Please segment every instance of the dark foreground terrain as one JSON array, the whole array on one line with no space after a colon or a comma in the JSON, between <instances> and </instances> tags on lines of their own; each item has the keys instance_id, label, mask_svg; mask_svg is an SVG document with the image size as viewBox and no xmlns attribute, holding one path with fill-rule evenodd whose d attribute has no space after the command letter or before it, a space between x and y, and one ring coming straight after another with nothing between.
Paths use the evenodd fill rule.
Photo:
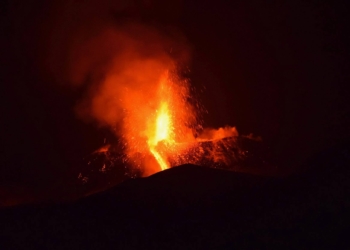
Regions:
<instances>
[{"instance_id":1,"label":"dark foreground terrain","mask_svg":"<svg viewBox=\"0 0 350 250\"><path fill-rule=\"evenodd\" d=\"M272 249L346 249L350 248L348 234L350 227L350 193L349 146L343 145L322 153L307 163L308 169L288 177L279 178L245 174L190 165L185 165L161 172L149 177L127 181L106 191L70 203L23 206L3 209L0 214L0 249Z\"/></svg>"}]
</instances>

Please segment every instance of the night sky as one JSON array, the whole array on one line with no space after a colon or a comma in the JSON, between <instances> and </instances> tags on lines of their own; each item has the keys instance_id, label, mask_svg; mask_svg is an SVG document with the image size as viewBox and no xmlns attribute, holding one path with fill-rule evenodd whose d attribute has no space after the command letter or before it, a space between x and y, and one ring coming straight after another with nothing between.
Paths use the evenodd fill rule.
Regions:
<instances>
[{"instance_id":1,"label":"night sky","mask_svg":"<svg viewBox=\"0 0 350 250\"><path fill-rule=\"evenodd\" d=\"M68 29L71 22L85 30L101 16L108 17L117 23L136 22L164 31L171 30L177 32L191 48L190 77L191 83L198 91L198 95L208 114L204 115L204 124L210 127L236 126L241 135L252 133L263 138L264 147L269 147L272 154L271 163L282 172L299 169L307 159L326 149L349 140L349 126L348 83L349 33L346 1L249 1L171 1L126 1L49 1L9 1L1 2L1 72L0 105L1 111L0 204L7 204L52 198L59 199L79 192L78 174L90 168L83 159L103 144L104 138L113 142L113 136L108 130L77 118L74 109L85 89L68 87L57 70L68 64L67 59L59 55L64 52L64 46L53 46L60 43L69 44L70 33L75 29ZM110 177L117 172L113 170L106 179L117 184L121 177ZM65 19L68 12L72 19ZM84 17L80 12L91 14Z\"/></svg>"}]
</instances>

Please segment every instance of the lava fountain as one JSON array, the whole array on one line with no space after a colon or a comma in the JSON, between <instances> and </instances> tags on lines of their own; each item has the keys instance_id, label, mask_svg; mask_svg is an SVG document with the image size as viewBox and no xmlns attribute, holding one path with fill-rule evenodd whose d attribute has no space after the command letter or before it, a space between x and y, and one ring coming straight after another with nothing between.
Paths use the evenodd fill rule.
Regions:
<instances>
[{"instance_id":1,"label":"lava fountain","mask_svg":"<svg viewBox=\"0 0 350 250\"><path fill-rule=\"evenodd\" d=\"M173 143L175 142L171 139L173 131L172 130L172 122L171 115L166 102L162 102L160 108L157 112L158 113L157 115L155 127L155 133L148 141L148 143L150 151L158 162L162 170L169 168L169 164L167 162L157 150L156 148L159 142L164 141L168 144Z\"/></svg>"},{"instance_id":2,"label":"lava fountain","mask_svg":"<svg viewBox=\"0 0 350 250\"><path fill-rule=\"evenodd\" d=\"M188 163L201 164L204 158L208 161L225 163L230 153L227 148L235 142L233 138L239 134L234 127L221 128L216 130L212 129L203 129L198 117L202 107L192 97L192 102L190 102L191 98L188 81L182 80L173 72L167 70L158 76L157 84L152 84L155 88L150 92L146 92L142 95L137 95L138 98L145 99L141 105L133 105L129 106L124 119L125 124L123 138L127 160L140 167L145 175L160 171L178 165ZM223 138L231 138L224 142ZM223 149L227 150L223 154Z\"/></svg>"},{"instance_id":3,"label":"lava fountain","mask_svg":"<svg viewBox=\"0 0 350 250\"><path fill-rule=\"evenodd\" d=\"M124 128L123 139L125 143L126 153L126 158L130 159L134 162L138 162L143 168L147 168L146 172L164 170L171 167L169 160L184 152L195 139L194 132L198 126L197 112L194 108L188 101L189 93L188 82L182 81L168 71L164 71L159 77L157 84L151 84L156 87L148 95L149 100L145 100L141 106L131 106L125 116L124 121L126 125ZM157 161L158 169L149 170L154 164L147 155L150 155ZM143 158L141 162L135 158Z\"/></svg>"},{"instance_id":4,"label":"lava fountain","mask_svg":"<svg viewBox=\"0 0 350 250\"><path fill-rule=\"evenodd\" d=\"M73 75L83 72L89 72L90 67L94 69L90 75L86 73L86 79L91 79L91 84L88 92L77 106L78 115L85 120L93 120L100 126L108 127L119 140L122 147L123 161L134 169L139 169L144 176L175 166L187 163L203 165L202 161L226 163L230 153L230 149L235 142L235 136L239 135L234 127L227 127L216 130L203 128L200 118L203 108L193 96L189 80L181 77L180 66L186 65L187 51L186 47L166 38L148 27L137 25L130 25L118 31L110 29L88 41L80 53L76 53L78 65L82 65ZM106 144L103 149L95 151L111 156L113 148L119 148L111 144L106 153ZM102 51L91 57L91 64L87 63L81 55L93 54L101 48ZM174 51L170 54L168 48L175 47ZM229 140L221 140L224 138L232 138ZM96 65L101 66L95 69Z\"/></svg>"}]
</instances>

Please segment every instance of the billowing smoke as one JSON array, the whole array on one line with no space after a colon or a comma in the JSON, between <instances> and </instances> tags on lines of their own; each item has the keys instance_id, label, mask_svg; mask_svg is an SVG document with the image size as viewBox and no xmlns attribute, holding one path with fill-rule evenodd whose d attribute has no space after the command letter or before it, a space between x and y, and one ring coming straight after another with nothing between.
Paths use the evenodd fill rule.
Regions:
<instances>
[{"instance_id":1,"label":"billowing smoke","mask_svg":"<svg viewBox=\"0 0 350 250\"><path fill-rule=\"evenodd\" d=\"M224 138L232 137L236 137L238 136L238 132L236 128L234 127L227 126L225 127L224 127L217 129L204 128L199 135L197 139L199 141L218 140Z\"/></svg>"},{"instance_id":2,"label":"billowing smoke","mask_svg":"<svg viewBox=\"0 0 350 250\"><path fill-rule=\"evenodd\" d=\"M104 8L103 4L96 8L96 2L84 5L71 1L68 8L62 9L63 13L57 16L59 22L52 36L48 65L59 83L67 84L79 90L82 94L75 108L78 117L86 121L110 128L116 136L122 139L128 160L134 161L137 166L140 158L147 158L144 153L151 151L155 158L162 159L164 166L170 166L166 159L179 153L190 154L188 150L181 149L178 145L195 145L199 143L211 141L210 147L212 152L207 158L216 162L225 162L225 153L218 153L224 147L216 147L216 141L225 138L238 136L237 130L233 127L226 127L218 130L202 128L197 115L202 110L196 101L191 100L190 86L188 80L181 77L181 71L187 67L190 57L190 49L183 35L172 28L135 21L138 18L128 19L128 15L120 17L136 8L123 2L115 3L113 8ZM167 134L167 143L157 143L166 138L157 138L157 129L160 109L166 109L166 119L171 119L166 132L159 132ZM204 158L198 150L195 154L198 159ZM189 157L185 156L183 164L189 161ZM175 165L183 162L176 160Z\"/></svg>"},{"instance_id":3,"label":"billowing smoke","mask_svg":"<svg viewBox=\"0 0 350 250\"><path fill-rule=\"evenodd\" d=\"M57 17L57 24L51 38L51 46L49 50L48 63L51 71L56 76L56 81L80 88L84 94L76 110L81 119L94 120L100 125L114 126L122 121L125 108L130 105L125 103L132 100L134 106L142 106L155 88L160 76L167 71L172 72L186 65L189 59L189 49L183 36L178 32L173 30L156 28L136 21L128 21L128 17L119 17L132 13L135 3L122 1L104 2L91 1L87 3L78 3L74 1L66 1L65 9Z\"/></svg>"},{"instance_id":4,"label":"billowing smoke","mask_svg":"<svg viewBox=\"0 0 350 250\"><path fill-rule=\"evenodd\" d=\"M75 108L78 117L88 122L92 122L99 126L109 127L121 140L129 160L135 161L139 153L149 152L149 146L156 146L158 141L150 142L155 135L153 131L155 126L150 120L155 121L159 107L166 102L166 108L170 110L169 116L177 121L171 123L171 132L177 131L173 140L193 140L193 131L198 123L197 111L190 102L190 90L188 81L180 76L179 72L187 66L190 56L190 50L185 38L172 28L165 27L161 25L152 25L139 22L136 17L131 21L126 17L120 19L121 14L112 15L110 11L103 12L101 8L94 9L92 5L84 6L83 12L76 16L72 15L72 10L64 13L60 24L67 24L67 30L63 27L58 26L53 36L49 59L49 64L59 83L65 83L78 89L82 94ZM72 3L71 8L78 9L80 4Z\"/></svg>"},{"instance_id":5,"label":"billowing smoke","mask_svg":"<svg viewBox=\"0 0 350 250\"><path fill-rule=\"evenodd\" d=\"M147 27L139 24L127 24L117 29L111 28L103 30L98 36L87 41L83 48L77 48L78 52L74 51L76 63L79 75L75 75L73 69L72 80L83 79L88 86L85 96L78 106L77 111L80 117L85 118L93 118L101 125L114 126L121 123L128 108L142 107L152 100L160 79L165 72L172 72L176 71L179 64L184 57L174 59L170 52L175 49L173 43L168 40L151 27ZM83 72L79 70L82 64L85 65Z\"/></svg>"}]
</instances>

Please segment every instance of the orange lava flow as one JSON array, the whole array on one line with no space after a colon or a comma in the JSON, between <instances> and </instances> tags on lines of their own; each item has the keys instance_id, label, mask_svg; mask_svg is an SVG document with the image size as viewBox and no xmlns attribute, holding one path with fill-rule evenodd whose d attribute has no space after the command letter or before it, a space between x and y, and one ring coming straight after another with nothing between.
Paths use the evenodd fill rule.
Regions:
<instances>
[{"instance_id":1,"label":"orange lava flow","mask_svg":"<svg viewBox=\"0 0 350 250\"><path fill-rule=\"evenodd\" d=\"M93 112L94 116L109 124L114 124L116 120L119 124L116 136L121 136L121 141L123 148L124 160L133 167L140 170L144 177L166 169L186 163L199 164L203 161L218 162L226 163L228 144L224 141L218 143L220 139L239 135L234 127L228 127L217 129L203 128L198 118L201 111L201 105L191 96L189 82L176 74L176 70L161 62L153 60L147 60L128 65L124 71L108 75L98 93L92 101ZM105 152L111 150L105 147L95 152Z\"/></svg>"},{"instance_id":2,"label":"orange lava flow","mask_svg":"<svg viewBox=\"0 0 350 250\"><path fill-rule=\"evenodd\" d=\"M171 115L168 108L168 104L166 102L162 102L160 106L160 109L156 112L158 113L154 127L154 135L151 135L148 141L148 144L150 151L153 155L159 164L162 170L164 170L170 167L169 164L166 159L162 156L160 152L157 151L157 146L159 142L163 141L167 143L167 144L172 143L174 143L172 139L172 135L173 131Z\"/></svg>"},{"instance_id":3,"label":"orange lava flow","mask_svg":"<svg viewBox=\"0 0 350 250\"><path fill-rule=\"evenodd\" d=\"M151 121L148 122L149 126L146 134L148 139L147 143L149 150L159 164L161 170L164 170L170 167L170 165L167 159L169 152L174 146L176 144L175 140L175 136L174 117L174 112L170 108L171 102L174 102L176 98L176 91L169 89L169 85L170 83L167 74L161 79L159 86L159 90L158 95L160 98L158 107L155 113L156 113L155 117L150 117ZM175 105L172 106L175 108Z\"/></svg>"}]
</instances>

